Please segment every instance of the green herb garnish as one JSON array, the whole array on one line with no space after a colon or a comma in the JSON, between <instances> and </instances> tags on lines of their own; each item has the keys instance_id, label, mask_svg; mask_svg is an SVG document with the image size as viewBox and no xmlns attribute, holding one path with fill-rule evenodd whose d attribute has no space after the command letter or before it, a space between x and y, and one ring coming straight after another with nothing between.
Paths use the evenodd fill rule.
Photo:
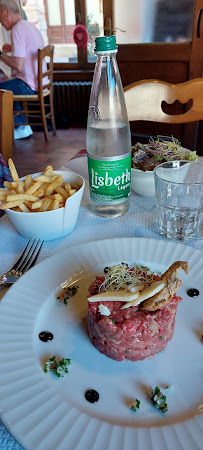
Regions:
<instances>
[{"instance_id":1,"label":"green herb garnish","mask_svg":"<svg viewBox=\"0 0 203 450\"><path fill-rule=\"evenodd\" d=\"M46 373L49 371L53 371L57 376L58 377L63 377L67 372L68 374L68 368L67 366L71 364L71 359L67 359L63 358L58 362L55 357L56 356L53 356L46 362L44 368L44 372Z\"/></svg>"},{"instance_id":2,"label":"green herb garnish","mask_svg":"<svg viewBox=\"0 0 203 450\"><path fill-rule=\"evenodd\" d=\"M68 304L68 300L77 293L78 286L71 286L73 287L67 286L69 287L64 287L62 291L59 294L57 298L57 301L66 305Z\"/></svg>"},{"instance_id":3,"label":"green herb garnish","mask_svg":"<svg viewBox=\"0 0 203 450\"><path fill-rule=\"evenodd\" d=\"M140 400L136 399L134 403L130 406L130 410L132 410L134 412L138 411L136 410L140 408Z\"/></svg>"},{"instance_id":4,"label":"green herb garnish","mask_svg":"<svg viewBox=\"0 0 203 450\"><path fill-rule=\"evenodd\" d=\"M166 402L166 398L165 394L164 396L157 385L154 390L152 392L152 400L154 404L154 406L158 409L159 409L164 413L166 413L168 411L168 407Z\"/></svg>"}]
</instances>

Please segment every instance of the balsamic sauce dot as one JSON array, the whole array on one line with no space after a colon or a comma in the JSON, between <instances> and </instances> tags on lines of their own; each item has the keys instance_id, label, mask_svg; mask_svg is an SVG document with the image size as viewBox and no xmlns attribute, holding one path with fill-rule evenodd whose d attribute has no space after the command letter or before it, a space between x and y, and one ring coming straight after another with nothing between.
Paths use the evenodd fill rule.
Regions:
<instances>
[{"instance_id":1,"label":"balsamic sauce dot","mask_svg":"<svg viewBox=\"0 0 203 450\"><path fill-rule=\"evenodd\" d=\"M93 389L90 389L85 392L85 396L86 400L90 402L90 403L94 403L98 401L99 399L99 393Z\"/></svg>"},{"instance_id":2,"label":"balsamic sauce dot","mask_svg":"<svg viewBox=\"0 0 203 450\"><path fill-rule=\"evenodd\" d=\"M51 332L47 331L43 331L39 333L39 339L44 342L47 342L52 340L54 336L53 335Z\"/></svg>"},{"instance_id":3,"label":"balsamic sauce dot","mask_svg":"<svg viewBox=\"0 0 203 450\"><path fill-rule=\"evenodd\" d=\"M199 294L199 290L194 288L191 288L187 290L187 294L191 297L197 297Z\"/></svg>"}]
</instances>

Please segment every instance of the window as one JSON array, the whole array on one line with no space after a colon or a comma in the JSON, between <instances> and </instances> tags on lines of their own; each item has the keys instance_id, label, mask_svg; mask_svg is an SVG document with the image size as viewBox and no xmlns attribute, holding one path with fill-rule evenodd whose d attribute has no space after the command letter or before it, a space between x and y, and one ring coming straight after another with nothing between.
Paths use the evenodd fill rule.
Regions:
<instances>
[{"instance_id":1,"label":"window","mask_svg":"<svg viewBox=\"0 0 203 450\"><path fill-rule=\"evenodd\" d=\"M122 0L115 0L114 20L117 40L119 44L149 43L154 42L175 42L192 41L192 32L194 13L195 0Z\"/></svg>"},{"instance_id":2,"label":"window","mask_svg":"<svg viewBox=\"0 0 203 450\"><path fill-rule=\"evenodd\" d=\"M88 64L95 61L94 48L95 37L99 35L103 35L103 0L21 0L21 3L29 21L36 25L41 31L44 38L45 44L54 44L55 49L54 54L54 63L65 63L67 68L85 68ZM75 25L80 23L86 26L89 36L87 48L78 50L77 46L73 39L73 33Z\"/></svg>"},{"instance_id":3,"label":"window","mask_svg":"<svg viewBox=\"0 0 203 450\"><path fill-rule=\"evenodd\" d=\"M195 4L202 4L202 0L15 0L21 2L21 6L27 16L28 20L37 26L41 31L46 45L49 43L54 44L55 50L54 60L56 69L63 70L71 69L80 70L92 69L95 61L94 49L95 39L96 36L115 34L118 44L134 44L190 42L192 41L192 32L194 16L194 10ZM80 23L85 25L88 31L89 36L87 48L78 49L73 39L73 31L75 26Z\"/></svg>"}]
</instances>

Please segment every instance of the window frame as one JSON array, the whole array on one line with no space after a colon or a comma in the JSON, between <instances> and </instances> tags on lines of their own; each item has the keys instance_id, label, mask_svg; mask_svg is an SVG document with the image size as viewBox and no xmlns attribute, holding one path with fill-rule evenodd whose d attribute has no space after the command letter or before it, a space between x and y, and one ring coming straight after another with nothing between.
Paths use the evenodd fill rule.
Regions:
<instances>
[{"instance_id":1,"label":"window frame","mask_svg":"<svg viewBox=\"0 0 203 450\"><path fill-rule=\"evenodd\" d=\"M95 63L88 62L87 48L81 48L83 49L78 48L77 51L78 60L77 63L64 63L60 62L54 63L54 70L59 71L75 71L79 70L80 72L85 71L93 71ZM83 24L86 28L86 0L75 0L75 12L76 24ZM101 0L103 8L103 23L105 23L105 17L112 17L113 13L113 0ZM64 0L59 0L60 10L62 23L61 27L56 27L56 30L62 28L60 35L60 39L65 40L66 30L66 26L64 25L65 21L64 6ZM51 43L52 43L50 38L51 34L50 25L49 27L48 7L47 0L44 0L45 11L45 15L47 24L47 36ZM104 29L104 34L106 34L105 31Z\"/></svg>"}]
</instances>

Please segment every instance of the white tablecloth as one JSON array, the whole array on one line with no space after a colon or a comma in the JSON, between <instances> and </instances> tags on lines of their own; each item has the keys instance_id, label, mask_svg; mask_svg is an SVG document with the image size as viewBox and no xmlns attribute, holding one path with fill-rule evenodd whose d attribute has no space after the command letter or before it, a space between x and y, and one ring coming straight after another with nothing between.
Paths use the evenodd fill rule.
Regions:
<instances>
[{"instance_id":1,"label":"white tablecloth","mask_svg":"<svg viewBox=\"0 0 203 450\"><path fill-rule=\"evenodd\" d=\"M94 215L89 208L89 197L87 167L87 158L83 157L68 161L67 165L61 169L67 168L81 175L85 178L86 186L76 228L71 234L64 238L45 242L42 253L39 257L38 262L57 252L65 248L89 241L117 237L144 237L158 239L164 239L157 233L156 212L155 198L144 198L132 193L131 196L131 202L129 210L126 214L118 218L112 219L107 219ZM22 251L27 241L17 233L14 227L6 215L0 219L0 276L10 268ZM19 445L11 436L0 421L0 449L3 450L13 449L18 450L22 448ZM203 250L203 227L201 227L199 238L194 241L188 241L187 245ZM0 296L1 297L4 291L1 291Z\"/></svg>"}]
</instances>

